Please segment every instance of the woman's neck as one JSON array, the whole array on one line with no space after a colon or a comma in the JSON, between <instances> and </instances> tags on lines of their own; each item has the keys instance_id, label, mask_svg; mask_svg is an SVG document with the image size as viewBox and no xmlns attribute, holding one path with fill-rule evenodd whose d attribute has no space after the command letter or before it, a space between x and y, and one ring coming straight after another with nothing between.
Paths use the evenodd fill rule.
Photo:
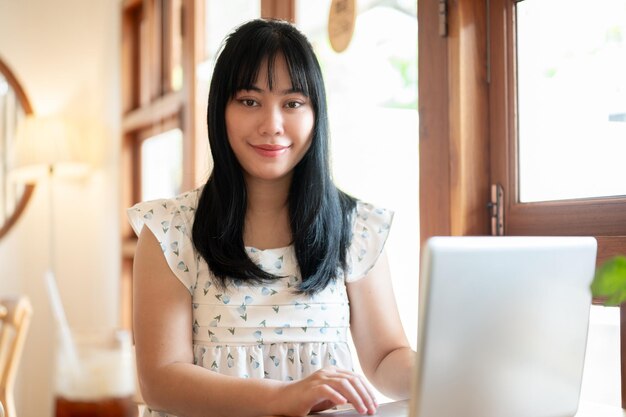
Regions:
<instances>
[{"instance_id":1,"label":"woman's neck","mask_svg":"<svg viewBox=\"0 0 626 417\"><path fill-rule=\"evenodd\" d=\"M244 231L244 244L259 249L267 249L283 247L291 244L292 238L289 214L288 199L291 177L286 177L281 179L270 181L255 179L246 179L247 195L247 206Z\"/></svg>"}]
</instances>

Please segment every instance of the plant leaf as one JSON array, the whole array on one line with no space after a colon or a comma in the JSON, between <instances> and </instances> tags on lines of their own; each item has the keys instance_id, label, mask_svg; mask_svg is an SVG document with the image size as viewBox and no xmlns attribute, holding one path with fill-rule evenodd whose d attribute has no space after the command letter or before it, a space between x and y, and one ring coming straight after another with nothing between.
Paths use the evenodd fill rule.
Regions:
<instances>
[{"instance_id":1,"label":"plant leaf","mask_svg":"<svg viewBox=\"0 0 626 417\"><path fill-rule=\"evenodd\" d=\"M596 271L591 287L592 296L596 297L607 298L604 305L618 305L626 301L626 256L615 256L602 264Z\"/></svg>"}]
</instances>

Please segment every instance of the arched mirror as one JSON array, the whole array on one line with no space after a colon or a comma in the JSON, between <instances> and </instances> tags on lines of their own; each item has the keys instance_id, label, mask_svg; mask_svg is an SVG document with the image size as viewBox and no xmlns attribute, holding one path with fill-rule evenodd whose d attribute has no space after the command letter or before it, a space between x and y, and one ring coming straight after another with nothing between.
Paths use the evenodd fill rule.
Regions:
<instances>
[{"instance_id":1,"label":"arched mirror","mask_svg":"<svg viewBox=\"0 0 626 417\"><path fill-rule=\"evenodd\" d=\"M15 144L15 135L18 124L21 119L32 113L31 105L25 93L12 72L0 57L0 239L7 234L24 210L33 192L34 185L24 185L11 180L10 174L11 158Z\"/></svg>"}]
</instances>

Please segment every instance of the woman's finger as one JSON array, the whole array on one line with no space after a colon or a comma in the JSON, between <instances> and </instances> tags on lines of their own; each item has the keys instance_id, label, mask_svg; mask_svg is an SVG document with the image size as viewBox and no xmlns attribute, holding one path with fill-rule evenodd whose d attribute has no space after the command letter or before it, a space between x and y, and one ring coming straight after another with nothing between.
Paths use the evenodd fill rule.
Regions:
<instances>
[{"instance_id":1,"label":"woman's finger","mask_svg":"<svg viewBox=\"0 0 626 417\"><path fill-rule=\"evenodd\" d=\"M356 375L350 380L362 400L369 414L375 413L377 406L374 393L369 390L369 386L366 381L361 377Z\"/></svg>"},{"instance_id":2,"label":"woman's finger","mask_svg":"<svg viewBox=\"0 0 626 417\"><path fill-rule=\"evenodd\" d=\"M349 371L338 369L337 372L342 373L353 375L359 379L360 385L364 390L366 390L372 402L375 407L378 407L378 403L376 399L376 394L373 388L369 382L362 376Z\"/></svg>"},{"instance_id":3,"label":"woman's finger","mask_svg":"<svg viewBox=\"0 0 626 417\"><path fill-rule=\"evenodd\" d=\"M336 373L334 376L330 376L326 383L340 394L345 397L348 402L352 404L357 411L362 414L372 414L376 411L376 407L374 401L358 376L353 374L341 373Z\"/></svg>"}]
</instances>

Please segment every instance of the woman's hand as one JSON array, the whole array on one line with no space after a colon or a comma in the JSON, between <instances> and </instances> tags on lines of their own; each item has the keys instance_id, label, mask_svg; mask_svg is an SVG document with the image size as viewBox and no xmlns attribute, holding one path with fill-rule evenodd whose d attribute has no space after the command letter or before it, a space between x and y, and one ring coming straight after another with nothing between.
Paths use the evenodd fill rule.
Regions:
<instances>
[{"instance_id":1,"label":"woman's hand","mask_svg":"<svg viewBox=\"0 0 626 417\"><path fill-rule=\"evenodd\" d=\"M279 393L277 399L280 403L279 408L284 416L305 416L310 413L324 410L339 405L350 403L359 413L371 415L375 413L378 406L373 390L363 376L344 370L333 367L326 367L301 380L288 383Z\"/></svg>"}]
</instances>

